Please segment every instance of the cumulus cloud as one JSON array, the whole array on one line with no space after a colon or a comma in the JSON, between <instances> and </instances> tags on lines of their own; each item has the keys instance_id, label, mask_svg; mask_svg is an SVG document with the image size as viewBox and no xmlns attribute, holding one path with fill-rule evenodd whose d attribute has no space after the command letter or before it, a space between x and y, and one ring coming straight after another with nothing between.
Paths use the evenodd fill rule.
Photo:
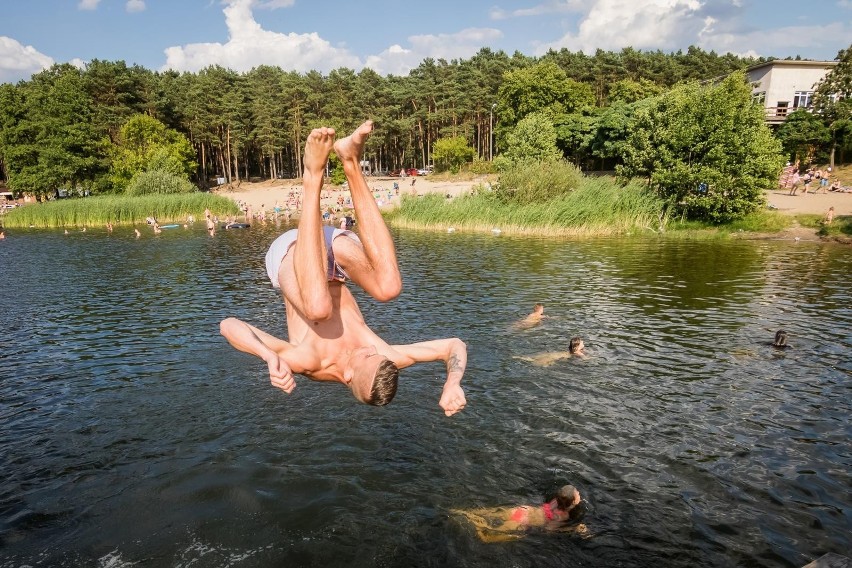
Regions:
<instances>
[{"instance_id":1,"label":"cumulus cloud","mask_svg":"<svg viewBox=\"0 0 852 568\"><path fill-rule=\"evenodd\" d=\"M410 48L404 48L399 45L393 45L379 54L367 57L366 66L381 74L405 75L427 58L450 60L469 57L475 54L481 47L489 45L502 37L502 31L488 28L468 28L452 34L417 35L408 37Z\"/></svg>"},{"instance_id":2,"label":"cumulus cloud","mask_svg":"<svg viewBox=\"0 0 852 568\"><path fill-rule=\"evenodd\" d=\"M128 0L126 3L126 11L131 13L144 11L146 8L146 4L144 0Z\"/></svg>"},{"instance_id":3,"label":"cumulus cloud","mask_svg":"<svg viewBox=\"0 0 852 568\"><path fill-rule=\"evenodd\" d=\"M806 52L813 51L815 47L821 51L828 47L837 45L835 38L852 37L852 26L839 22L823 25L803 25L764 30L754 30L735 33L709 30L700 45L706 49L713 49L721 53L731 52L739 55L766 56L781 54L788 55L796 55L798 49ZM755 51L755 46L759 46L760 51Z\"/></svg>"},{"instance_id":4,"label":"cumulus cloud","mask_svg":"<svg viewBox=\"0 0 852 568\"><path fill-rule=\"evenodd\" d=\"M253 16L252 9L257 3L252 0L230 0L223 10L230 39L225 43L200 43L171 47L165 49L166 61L163 69L174 69L180 71L195 71L214 64L238 71L246 71L261 64L276 65L288 70L304 72L311 70L328 70L340 67L360 67L359 59L346 50L335 47L315 33L302 34L273 32L262 29ZM289 2L278 0L265 5L285 5Z\"/></svg>"},{"instance_id":5,"label":"cumulus cloud","mask_svg":"<svg viewBox=\"0 0 852 568\"><path fill-rule=\"evenodd\" d=\"M428 57L450 59L473 56L482 46L488 45L503 36L499 30L485 28L470 28L452 34L416 35L409 37L407 46L393 45L376 55L367 56L366 63L345 48L336 47L316 33L281 33L263 29L253 16L253 8L278 8L292 5L293 0L228 0L224 12L229 38L226 43L200 43L170 47L165 50L166 62L162 69L172 69L180 71L196 71L211 65L218 65L242 72L262 64L277 65L284 69L305 72L312 70L327 72L340 66L357 70L365 66L384 74L406 74Z\"/></svg>"},{"instance_id":6,"label":"cumulus cloud","mask_svg":"<svg viewBox=\"0 0 852 568\"><path fill-rule=\"evenodd\" d=\"M102 0L80 0L78 5L78 9L83 10L95 10L100 2Z\"/></svg>"},{"instance_id":7,"label":"cumulus cloud","mask_svg":"<svg viewBox=\"0 0 852 568\"><path fill-rule=\"evenodd\" d=\"M722 53L730 52L742 56L769 56L786 55L798 49L812 51L836 44L836 38L852 36L849 23L807 24L771 29L758 29L745 23L744 4L741 0L727 0L711 2L695 0L597 0L581 6L570 0L560 5L565 9L572 8L581 16L578 27L555 42L536 44L536 54L542 54L548 50L565 48L592 54L598 49L617 51L625 47L647 50L675 51L692 45ZM838 0L841 5L852 0Z\"/></svg>"},{"instance_id":8,"label":"cumulus cloud","mask_svg":"<svg viewBox=\"0 0 852 568\"><path fill-rule=\"evenodd\" d=\"M29 79L31 75L53 65L54 60L50 57L39 52L31 46L24 46L16 40L5 36L0 36L0 83L12 82Z\"/></svg>"},{"instance_id":9,"label":"cumulus cloud","mask_svg":"<svg viewBox=\"0 0 852 568\"><path fill-rule=\"evenodd\" d=\"M581 21L577 32L567 34L555 42L539 46L538 52L543 52L550 48L558 49L563 48L592 54L596 49L617 50L629 46L639 49L658 49L668 50L682 47L685 40L687 45L694 44L707 24L701 11L702 4L697 0L599 0L593 4Z\"/></svg>"}]
</instances>

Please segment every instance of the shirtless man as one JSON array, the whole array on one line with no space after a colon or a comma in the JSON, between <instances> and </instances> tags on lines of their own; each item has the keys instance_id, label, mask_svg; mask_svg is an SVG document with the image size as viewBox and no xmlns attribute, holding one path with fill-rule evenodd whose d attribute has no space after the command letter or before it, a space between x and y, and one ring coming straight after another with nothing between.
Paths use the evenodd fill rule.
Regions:
<instances>
[{"instance_id":1,"label":"shirtless man","mask_svg":"<svg viewBox=\"0 0 852 568\"><path fill-rule=\"evenodd\" d=\"M467 402L460 384L467 361L466 344L457 338L440 339L405 345L389 345L368 327L352 294L344 284L349 278L378 301L388 302L400 295L402 284L393 241L359 166L365 144L372 130L372 121L366 121L351 136L335 141L333 128L314 129L307 138L304 156L304 207L297 229L284 233L272 245L267 255L267 271L274 286L281 288L286 309L289 341L277 338L235 318L221 321L220 331L236 349L258 356L266 362L272 384L288 393L296 387L293 373L305 375L313 380L338 382L348 386L358 401L374 405L386 405L396 393L399 370L415 363L441 360L446 363L447 376L439 404L447 416L462 410ZM326 163L332 148L341 159L359 221L360 235L323 224L320 213L320 194Z\"/></svg>"},{"instance_id":2,"label":"shirtless man","mask_svg":"<svg viewBox=\"0 0 852 568\"><path fill-rule=\"evenodd\" d=\"M513 324L513 328L517 330L525 330L539 325L546 316L544 314L544 306L540 303L536 303L531 313L523 319Z\"/></svg>"},{"instance_id":3,"label":"shirtless man","mask_svg":"<svg viewBox=\"0 0 852 568\"><path fill-rule=\"evenodd\" d=\"M589 359L584 350L585 348L584 342L581 337L576 336L569 339L569 351L539 353L533 356L514 356L513 358L533 363L535 365L541 367L549 367L561 360L577 357L583 359Z\"/></svg>"}]
</instances>

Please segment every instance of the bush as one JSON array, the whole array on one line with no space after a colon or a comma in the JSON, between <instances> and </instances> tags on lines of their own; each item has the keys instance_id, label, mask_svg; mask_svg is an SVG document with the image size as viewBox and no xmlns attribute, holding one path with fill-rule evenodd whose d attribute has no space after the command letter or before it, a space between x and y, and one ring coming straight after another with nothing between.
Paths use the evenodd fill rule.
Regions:
<instances>
[{"instance_id":1,"label":"bush","mask_svg":"<svg viewBox=\"0 0 852 568\"><path fill-rule=\"evenodd\" d=\"M565 160L527 161L518 162L507 166L501 173L495 186L495 192L502 201L522 204L544 202L560 197L572 191L580 186L583 180L583 176L581 172L576 166Z\"/></svg>"},{"instance_id":2,"label":"bush","mask_svg":"<svg viewBox=\"0 0 852 568\"><path fill-rule=\"evenodd\" d=\"M490 161L478 159L476 159L468 165L468 171L473 174L482 175L495 173L496 169L494 163Z\"/></svg>"},{"instance_id":3,"label":"bush","mask_svg":"<svg viewBox=\"0 0 852 568\"><path fill-rule=\"evenodd\" d=\"M130 183L126 189L126 194L130 196L138 196L156 194L174 194L191 193L196 191L196 187L190 182L183 178L165 171L157 170L153 170L138 173L134 175Z\"/></svg>"},{"instance_id":4,"label":"bush","mask_svg":"<svg viewBox=\"0 0 852 568\"><path fill-rule=\"evenodd\" d=\"M672 205L681 208L689 219L725 224L759 210L764 203L764 190L775 188L783 162L780 145L764 122L764 108L751 101L751 87L741 73L736 73L717 84L708 86L692 83L676 87L636 113L625 148L624 165L617 169L623 179L642 178Z\"/></svg>"}]
</instances>

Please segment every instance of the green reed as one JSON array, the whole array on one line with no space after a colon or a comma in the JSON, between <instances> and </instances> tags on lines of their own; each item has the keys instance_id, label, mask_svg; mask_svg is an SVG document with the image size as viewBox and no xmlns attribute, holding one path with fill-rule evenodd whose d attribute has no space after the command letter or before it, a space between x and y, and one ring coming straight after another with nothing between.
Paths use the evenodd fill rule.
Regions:
<instances>
[{"instance_id":1,"label":"green reed","mask_svg":"<svg viewBox=\"0 0 852 568\"><path fill-rule=\"evenodd\" d=\"M0 218L0 224L9 227L32 227L41 228L74 227L105 225L110 222L116 225L144 224L147 217L155 217L160 223L183 222L192 214L198 220L203 220L205 208L209 208L214 215L220 216L238 214L238 208L235 202L222 196L199 192L189 194L155 195L133 197L121 195L63 199L40 204L30 204L10 211Z\"/></svg>"},{"instance_id":2,"label":"green reed","mask_svg":"<svg viewBox=\"0 0 852 568\"><path fill-rule=\"evenodd\" d=\"M503 233L556 235L611 235L642 231L657 232L666 219L664 202L646 190L640 182L634 182L622 187L610 178L584 178L576 190L544 202L519 203L502 201L496 194L479 188L475 193L447 200L443 195L432 194L417 198L405 196L399 209L387 213L388 222L396 226L411 228L445 229L452 227L458 230L477 231L500 229Z\"/></svg>"}]
</instances>

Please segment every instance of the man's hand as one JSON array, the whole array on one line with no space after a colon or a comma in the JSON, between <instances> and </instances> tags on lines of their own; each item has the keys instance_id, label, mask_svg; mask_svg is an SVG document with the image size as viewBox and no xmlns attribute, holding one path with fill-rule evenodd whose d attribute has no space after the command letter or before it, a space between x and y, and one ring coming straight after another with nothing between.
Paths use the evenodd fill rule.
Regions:
<instances>
[{"instance_id":1,"label":"man's hand","mask_svg":"<svg viewBox=\"0 0 852 568\"><path fill-rule=\"evenodd\" d=\"M270 357L267 361L270 377L272 385L283 390L288 394L292 392L296 385L292 372L289 366L283 359L276 355Z\"/></svg>"},{"instance_id":2,"label":"man's hand","mask_svg":"<svg viewBox=\"0 0 852 568\"><path fill-rule=\"evenodd\" d=\"M446 416L450 416L462 410L466 404L465 396L463 390L457 383L453 385L445 385L443 391L439 404L444 411Z\"/></svg>"}]
</instances>

